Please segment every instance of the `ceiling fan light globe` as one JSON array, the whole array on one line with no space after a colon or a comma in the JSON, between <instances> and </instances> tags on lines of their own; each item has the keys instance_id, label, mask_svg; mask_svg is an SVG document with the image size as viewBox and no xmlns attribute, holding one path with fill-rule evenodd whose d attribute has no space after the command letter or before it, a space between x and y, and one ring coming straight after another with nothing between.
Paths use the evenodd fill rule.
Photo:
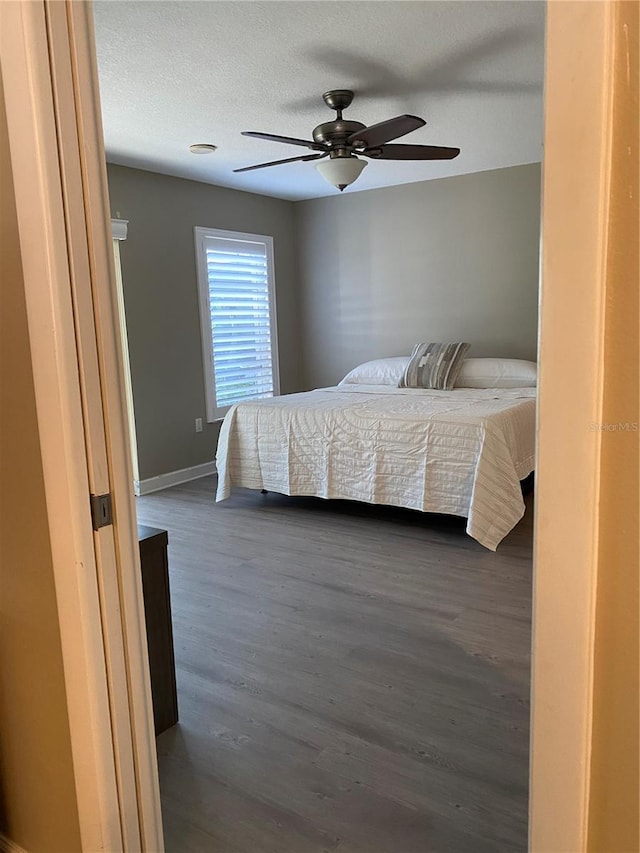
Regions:
<instances>
[{"instance_id":1,"label":"ceiling fan light globe","mask_svg":"<svg viewBox=\"0 0 640 853\"><path fill-rule=\"evenodd\" d=\"M353 183L360 175L368 162L355 157L351 156L349 157L336 157L316 164L316 168L326 181L337 188L342 192L345 187Z\"/></svg>"}]
</instances>

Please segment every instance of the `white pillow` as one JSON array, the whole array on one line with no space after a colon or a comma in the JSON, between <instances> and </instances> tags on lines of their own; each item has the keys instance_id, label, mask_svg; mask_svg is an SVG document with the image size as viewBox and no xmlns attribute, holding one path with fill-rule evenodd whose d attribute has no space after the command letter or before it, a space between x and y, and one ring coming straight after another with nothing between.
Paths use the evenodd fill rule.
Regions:
<instances>
[{"instance_id":1,"label":"white pillow","mask_svg":"<svg viewBox=\"0 0 640 853\"><path fill-rule=\"evenodd\" d=\"M459 374L456 381L456 387L479 388L509 388L534 387L537 383L537 362L515 359L487 358L470 358L464 360Z\"/></svg>"},{"instance_id":2,"label":"white pillow","mask_svg":"<svg viewBox=\"0 0 640 853\"><path fill-rule=\"evenodd\" d=\"M375 360L364 363L351 370L341 381L339 385L357 384L380 385L392 385L397 386L403 375L411 356L402 356Z\"/></svg>"}]
</instances>

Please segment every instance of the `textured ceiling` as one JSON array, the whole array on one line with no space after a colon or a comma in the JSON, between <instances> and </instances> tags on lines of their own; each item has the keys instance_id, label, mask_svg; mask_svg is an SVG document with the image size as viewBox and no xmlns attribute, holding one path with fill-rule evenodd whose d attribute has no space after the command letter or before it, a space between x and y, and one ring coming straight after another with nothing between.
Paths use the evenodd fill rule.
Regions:
<instances>
[{"instance_id":1,"label":"textured ceiling","mask_svg":"<svg viewBox=\"0 0 640 853\"><path fill-rule=\"evenodd\" d=\"M357 95L344 117L369 125L405 112L425 117L427 125L399 142L461 147L461 156L450 162L371 162L349 192L541 161L544 45L544 3L536 0L449 2L422 2L418 0L280 0L185 2L98 0L94 4L97 50L107 157L112 162L289 199L300 199L336 194L310 163L295 163L234 176L232 168L309 153L304 149L240 136L246 129L309 139L314 126L335 116L320 99L329 88L352 88ZM192 155L187 148L191 143L217 144L214 155Z\"/></svg>"}]
</instances>

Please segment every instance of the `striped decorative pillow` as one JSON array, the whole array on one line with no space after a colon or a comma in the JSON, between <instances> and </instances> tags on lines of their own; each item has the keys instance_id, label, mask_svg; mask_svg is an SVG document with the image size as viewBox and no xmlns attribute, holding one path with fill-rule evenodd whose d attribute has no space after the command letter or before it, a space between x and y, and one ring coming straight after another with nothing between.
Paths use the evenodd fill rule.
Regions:
<instances>
[{"instance_id":1,"label":"striped decorative pillow","mask_svg":"<svg viewBox=\"0 0 640 853\"><path fill-rule=\"evenodd\" d=\"M419 343L415 345L409 362L397 387L423 388L441 390L448 390L453 389L457 377L461 369L465 354L471 345L463 342L454 342L450 343Z\"/></svg>"}]
</instances>

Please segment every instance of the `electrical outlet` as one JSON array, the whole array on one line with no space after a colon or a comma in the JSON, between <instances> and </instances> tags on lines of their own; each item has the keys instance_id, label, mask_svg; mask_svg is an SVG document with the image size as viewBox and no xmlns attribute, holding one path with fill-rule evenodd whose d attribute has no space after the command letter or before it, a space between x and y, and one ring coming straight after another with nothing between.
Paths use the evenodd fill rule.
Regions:
<instances>
[{"instance_id":1,"label":"electrical outlet","mask_svg":"<svg viewBox=\"0 0 640 853\"><path fill-rule=\"evenodd\" d=\"M195 431L198 433L203 431L203 422L202 418L196 418L195 421Z\"/></svg>"}]
</instances>

